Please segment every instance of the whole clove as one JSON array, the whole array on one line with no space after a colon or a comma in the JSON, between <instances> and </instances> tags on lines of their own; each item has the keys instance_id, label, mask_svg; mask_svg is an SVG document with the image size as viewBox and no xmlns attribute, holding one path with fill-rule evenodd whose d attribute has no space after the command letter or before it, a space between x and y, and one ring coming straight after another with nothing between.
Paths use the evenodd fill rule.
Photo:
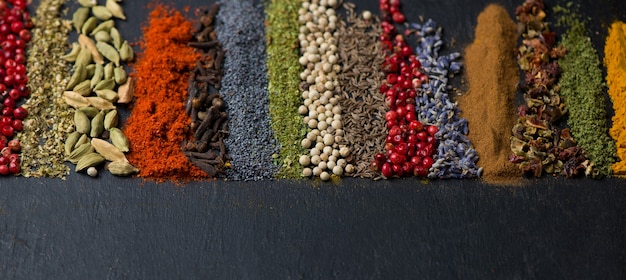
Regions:
<instances>
[{"instance_id":1,"label":"whole clove","mask_svg":"<svg viewBox=\"0 0 626 280\"><path fill-rule=\"evenodd\" d=\"M211 38L210 34L214 32L214 18L220 6L215 4L208 8L200 8L196 11L200 18L199 22L192 40L187 45L197 49L200 54L200 58L197 62L188 82L188 96L186 104L186 112L192 120L188 127L189 134L191 139L182 144L182 149L187 158L195 165L207 173L212 178L224 173L229 159L225 149L224 140L228 135L228 116L224 100L219 92L222 76L221 65L224 55L224 51L219 41Z\"/></svg>"}]
</instances>

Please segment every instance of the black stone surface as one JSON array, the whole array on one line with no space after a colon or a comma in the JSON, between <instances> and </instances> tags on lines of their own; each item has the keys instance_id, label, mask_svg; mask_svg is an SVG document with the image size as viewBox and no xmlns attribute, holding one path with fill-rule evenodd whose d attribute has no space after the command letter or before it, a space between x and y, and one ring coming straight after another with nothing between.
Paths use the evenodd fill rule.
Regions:
<instances>
[{"instance_id":1,"label":"black stone surface","mask_svg":"<svg viewBox=\"0 0 626 280\"><path fill-rule=\"evenodd\" d=\"M338 183L321 184L310 181L214 182L196 182L184 185L156 184L135 179L120 179L105 174L95 180L81 174L72 174L67 181L48 179L0 178L0 279L534 279L624 279L626 275L626 181L617 179L597 180L571 180L548 178L527 181L525 187L489 187L475 180L423 182L415 179L374 182L367 180L345 179ZM414 21L421 15L443 24L447 38L454 38L454 49L460 50L472 40L477 15L487 4L482 1L404 1L407 18ZM626 20L626 2L618 0L584 1L582 11L591 18L588 26L598 49L602 54L607 27L615 19ZM130 20L118 25L128 40L137 41L149 10L143 1L124 1ZM192 8L209 2L177 1L175 6ZM377 1L359 1L359 6L377 12ZM523 1L500 1L513 16L513 6Z\"/></svg>"}]
</instances>

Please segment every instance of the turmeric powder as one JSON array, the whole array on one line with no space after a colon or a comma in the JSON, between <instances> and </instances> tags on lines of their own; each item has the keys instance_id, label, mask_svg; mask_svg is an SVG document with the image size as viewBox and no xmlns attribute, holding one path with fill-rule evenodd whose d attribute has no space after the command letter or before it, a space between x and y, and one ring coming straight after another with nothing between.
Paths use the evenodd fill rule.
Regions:
<instances>
[{"instance_id":1,"label":"turmeric powder","mask_svg":"<svg viewBox=\"0 0 626 280\"><path fill-rule=\"evenodd\" d=\"M612 165L613 175L621 177L626 177L626 24L622 22L618 21L612 24L609 30L609 34L606 40L604 62L607 69L607 76L608 92L613 104L615 113L612 119L613 124L610 130L610 135L616 141L617 155L620 160Z\"/></svg>"}]
</instances>

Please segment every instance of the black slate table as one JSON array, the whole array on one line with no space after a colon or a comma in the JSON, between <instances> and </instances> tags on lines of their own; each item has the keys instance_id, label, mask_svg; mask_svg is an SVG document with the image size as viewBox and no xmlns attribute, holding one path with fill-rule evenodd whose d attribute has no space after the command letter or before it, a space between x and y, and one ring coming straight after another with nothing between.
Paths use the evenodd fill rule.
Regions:
<instances>
[{"instance_id":1,"label":"black slate table","mask_svg":"<svg viewBox=\"0 0 626 280\"><path fill-rule=\"evenodd\" d=\"M72 174L67 180L0 177L0 279L372 279L624 279L626 275L626 181L616 179L594 180L587 179L569 180L556 178L529 179L523 187L494 187L472 180L424 181L409 179L375 182L357 179L343 179L340 184L280 180L255 182L195 182L180 186L103 175L95 180L83 175ZM415 21L420 14L443 25L446 38L454 38L457 51L472 41L477 14L488 4L482 1L448 0L403 1L406 18ZM597 0L584 2L582 11L590 17L588 25L595 45L601 54L607 27L615 19L626 20L626 2L618 0ZM139 40L141 23L145 22L148 11L143 1L125 1L129 21L118 24L124 35L134 41ZM359 1L357 6L377 12L377 1ZM210 2L176 1L176 7L194 7ZM512 15L516 5L523 1L500 1Z\"/></svg>"}]
</instances>

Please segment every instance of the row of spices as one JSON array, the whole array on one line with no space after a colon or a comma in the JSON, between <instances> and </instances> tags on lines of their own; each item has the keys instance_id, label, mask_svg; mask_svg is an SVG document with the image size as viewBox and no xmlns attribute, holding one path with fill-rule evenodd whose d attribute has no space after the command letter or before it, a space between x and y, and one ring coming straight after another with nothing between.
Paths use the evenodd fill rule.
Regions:
<instances>
[{"instance_id":1,"label":"row of spices","mask_svg":"<svg viewBox=\"0 0 626 280\"><path fill-rule=\"evenodd\" d=\"M510 49L517 39L515 25L501 6L490 5L479 15L475 41L464 52L470 90L459 98L451 98L458 92L449 82L461 70L460 53L440 54L444 44L442 28L432 21L407 23L399 0L380 0L381 17L366 11L357 15L354 4L344 3L345 19L338 13L340 2L324 0L300 1L274 0L264 6L246 1L222 1L207 8L195 9L195 25L174 9L160 4L154 5L140 43L141 53L135 61L132 47L115 27L115 19L126 19L120 3L84 0L71 16L78 40L67 53L68 26L60 25L62 0L43 0L37 10L28 61L28 78L23 82L6 83L27 97L26 80L29 88L38 89L24 105L31 113L27 118L14 103L4 106L12 109L10 123L24 119L24 132L17 135L22 142L22 175L64 177L68 171L64 159L77 164L76 169L95 176L104 162L113 175L137 175L157 181L224 177L235 181L316 176L323 180L347 176L379 179L412 175L427 178L481 178L494 183L511 183L525 173L537 176L549 174L604 176L621 174L619 162L610 167L616 158L614 141L608 136L599 62L587 36L583 21L572 11L574 7L557 7L554 12L563 13L560 23L570 28L559 44L547 25L543 0L527 1L516 9L523 43L517 54L517 63L525 77L517 89L524 93L525 103L516 110L520 118L513 118L517 70ZM132 112L126 122L120 122L116 105L132 101ZM615 24L610 31L619 30L610 58L623 50L623 28ZM607 57L610 84L617 83L615 67ZM27 35L28 28L9 25L10 32ZM46 74L45 67L53 67L67 76ZM581 71L591 72L586 80L576 79ZM132 74L128 76L123 61L131 62ZM619 129L614 126L610 134L619 140ZM21 150L14 140L9 150L15 152ZM12 69L14 80L25 73ZM620 95L609 90L615 105ZM485 98L492 101L485 104L472 101ZM43 156L39 142L44 141L46 150ZM13 55L19 56L17 38ZM569 128L560 129L564 118ZM52 64L46 56L60 60ZM287 46L299 46L299 53ZM614 123L622 119L616 114Z\"/></svg>"}]
</instances>

